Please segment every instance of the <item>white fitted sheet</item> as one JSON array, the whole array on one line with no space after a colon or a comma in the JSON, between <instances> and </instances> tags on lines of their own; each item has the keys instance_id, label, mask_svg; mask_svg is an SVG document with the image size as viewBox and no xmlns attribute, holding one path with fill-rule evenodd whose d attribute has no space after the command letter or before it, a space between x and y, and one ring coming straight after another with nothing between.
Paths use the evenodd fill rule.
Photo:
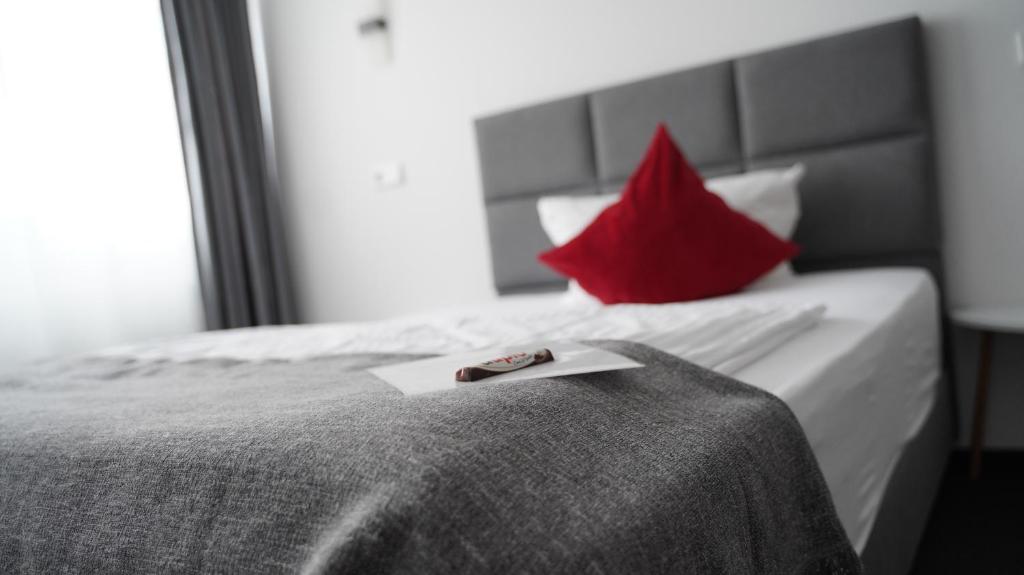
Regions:
<instances>
[{"instance_id":1,"label":"white fitted sheet","mask_svg":"<svg viewBox=\"0 0 1024 575\"><path fill-rule=\"evenodd\" d=\"M807 274L790 284L757 291L756 298L768 302L801 301L809 297L824 302L828 309L819 326L798 336L733 376L741 380L774 393L789 405L804 428L832 494L842 524L858 553L864 549L891 474L906 444L916 436L933 406L941 373L940 318L937 290L930 274L920 269L894 268ZM739 294L740 299L755 294Z\"/></svg>"}]
</instances>

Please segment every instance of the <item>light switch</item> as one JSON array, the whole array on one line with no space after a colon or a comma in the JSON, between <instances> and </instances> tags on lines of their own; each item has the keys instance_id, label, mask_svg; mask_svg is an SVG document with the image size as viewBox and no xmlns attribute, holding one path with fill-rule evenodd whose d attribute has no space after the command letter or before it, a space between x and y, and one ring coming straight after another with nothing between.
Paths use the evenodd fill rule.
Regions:
<instances>
[{"instance_id":1,"label":"light switch","mask_svg":"<svg viewBox=\"0 0 1024 575\"><path fill-rule=\"evenodd\" d=\"M401 162L383 162L375 165L372 169L372 179L375 186L379 189L390 189L400 187L405 181L404 167Z\"/></svg>"}]
</instances>

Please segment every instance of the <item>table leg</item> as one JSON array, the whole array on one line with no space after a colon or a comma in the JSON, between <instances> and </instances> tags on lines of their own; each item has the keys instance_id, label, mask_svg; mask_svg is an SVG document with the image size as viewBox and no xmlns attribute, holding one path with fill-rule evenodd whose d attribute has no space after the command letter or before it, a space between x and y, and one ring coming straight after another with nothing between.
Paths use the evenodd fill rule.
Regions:
<instances>
[{"instance_id":1,"label":"table leg","mask_svg":"<svg viewBox=\"0 0 1024 575\"><path fill-rule=\"evenodd\" d=\"M990 376L993 334L989 331L982 331L976 392L974 402L974 409L972 425L971 444L970 478L975 481L980 475L982 451L986 419L988 390Z\"/></svg>"}]
</instances>

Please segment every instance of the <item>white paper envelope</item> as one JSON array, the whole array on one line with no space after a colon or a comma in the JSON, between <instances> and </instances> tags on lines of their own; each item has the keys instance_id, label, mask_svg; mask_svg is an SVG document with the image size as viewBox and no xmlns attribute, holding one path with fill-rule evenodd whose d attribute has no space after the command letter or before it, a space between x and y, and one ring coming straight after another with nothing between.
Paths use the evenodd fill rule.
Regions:
<instances>
[{"instance_id":1,"label":"white paper envelope","mask_svg":"<svg viewBox=\"0 0 1024 575\"><path fill-rule=\"evenodd\" d=\"M643 365L621 355L570 341L555 342L539 342L522 345L506 346L371 368L370 372L408 395L453 389L462 386L478 385L483 382L503 382L642 367ZM455 372L460 368L474 365L516 352L531 352L543 348L550 349L555 361L531 366L520 370L487 378L476 382L455 382Z\"/></svg>"}]
</instances>

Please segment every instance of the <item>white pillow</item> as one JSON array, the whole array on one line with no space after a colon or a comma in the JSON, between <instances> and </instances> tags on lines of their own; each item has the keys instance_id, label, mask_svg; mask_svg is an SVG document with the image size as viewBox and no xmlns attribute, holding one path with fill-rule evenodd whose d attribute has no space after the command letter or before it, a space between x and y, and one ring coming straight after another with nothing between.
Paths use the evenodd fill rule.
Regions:
<instances>
[{"instance_id":1,"label":"white pillow","mask_svg":"<svg viewBox=\"0 0 1024 575\"><path fill-rule=\"evenodd\" d=\"M798 185L806 171L801 163L785 169L762 170L708 179L704 187L720 197L733 209L756 221L781 238L791 239L800 215ZM605 208L618 201L620 194L604 194L593 196L551 196L539 198L537 207L541 225L554 246L564 245L584 230ZM788 262L783 262L753 283L762 285L784 280L793 275ZM574 279L569 281L568 300L598 302L598 300L583 290Z\"/></svg>"},{"instance_id":2,"label":"white pillow","mask_svg":"<svg viewBox=\"0 0 1024 575\"><path fill-rule=\"evenodd\" d=\"M760 223L780 238L791 239L800 215L798 186L805 173L804 164L797 164L785 169L762 170L739 174L712 178L705 181L705 187L720 197L733 209Z\"/></svg>"},{"instance_id":3,"label":"white pillow","mask_svg":"<svg viewBox=\"0 0 1024 575\"><path fill-rule=\"evenodd\" d=\"M554 246L561 246L567 243L586 228L603 210L619 200L619 194L603 194L599 195L575 196L549 196L540 198L537 203L537 208L542 228Z\"/></svg>"}]
</instances>

